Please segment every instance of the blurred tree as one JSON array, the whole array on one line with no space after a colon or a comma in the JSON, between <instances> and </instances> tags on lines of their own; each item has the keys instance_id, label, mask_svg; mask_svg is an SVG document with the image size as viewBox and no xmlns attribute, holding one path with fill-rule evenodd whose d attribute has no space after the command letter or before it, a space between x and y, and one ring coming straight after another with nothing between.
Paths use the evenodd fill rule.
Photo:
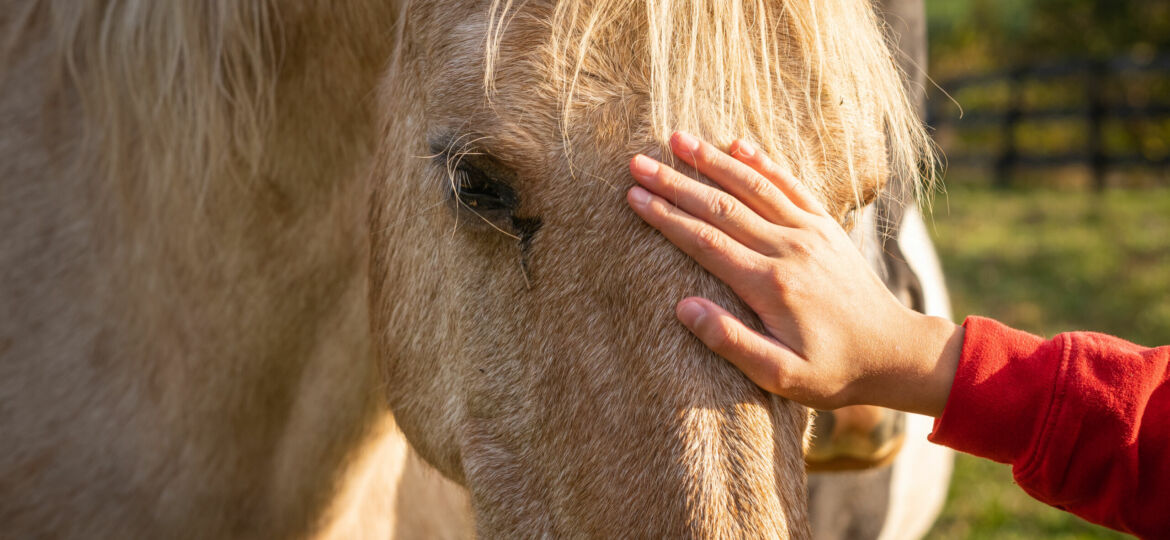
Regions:
<instances>
[{"instance_id":1,"label":"blurred tree","mask_svg":"<svg viewBox=\"0 0 1170 540\"><path fill-rule=\"evenodd\" d=\"M937 77L1052 59L1075 57L1105 58L1120 55L1148 57L1159 51L1170 51L1170 0L936 0L927 4L931 46L931 74Z\"/></svg>"},{"instance_id":2,"label":"blurred tree","mask_svg":"<svg viewBox=\"0 0 1170 540\"><path fill-rule=\"evenodd\" d=\"M1062 52L1067 54L1100 57L1122 53L1145 55L1170 46L1170 1L1132 0L1089 1L1081 0L1040 0L1033 3L1034 15L1034 30L1026 34L1024 43L1029 49L1039 52Z\"/></svg>"}]
</instances>

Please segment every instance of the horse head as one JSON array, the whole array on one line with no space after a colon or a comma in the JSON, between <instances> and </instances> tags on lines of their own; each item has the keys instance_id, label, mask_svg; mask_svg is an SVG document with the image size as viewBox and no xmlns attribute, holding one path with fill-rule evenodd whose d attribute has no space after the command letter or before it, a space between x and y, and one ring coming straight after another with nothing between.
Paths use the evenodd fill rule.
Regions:
<instances>
[{"instance_id":1,"label":"horse head","mask_svg":"<svg viewBox=\"0 0 1170 540\"><path fill-rule=\"evenodd\" d=\"M750 137L793 168L840 218L871 199L894 168L913 168L924 143L869 5L863 2L722 3L712 0L596 2L412 2L401 10L396 54L380 91L383 124L371 181L371 316L376 355L385 375L386 396L407 438L426 460L470 490L480 533L489 536L741 536L808 537L802 450L808 410L765 393L689 335L674 319L673 304L685 295L703 295L751 318L730 291L645 226L625 206L626 162L636 151L669 160L663 143L673 129L685 128L727 145L736 136Z\"/></svg>"}]
</instances>

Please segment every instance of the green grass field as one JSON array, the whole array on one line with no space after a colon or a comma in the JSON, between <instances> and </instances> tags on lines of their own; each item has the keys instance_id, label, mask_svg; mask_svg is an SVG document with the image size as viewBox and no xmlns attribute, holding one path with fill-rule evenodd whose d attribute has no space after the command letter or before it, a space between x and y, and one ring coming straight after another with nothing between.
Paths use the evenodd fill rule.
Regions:
<instances>
[{"instance_id":1,"label":"green grass field","mask_svg":"<svg viewBox=\"0 0 1170 540\"><path fill-rule=\"evenodd\" d=\"M948 194L935 197L933 219L929 221L950 286L956 321L972 313L989 316L1016 327L1047 336L1067 330L1092 330L1110 333L1148 346L1170 344L1170 189L1114 191L1099 194L1088 191L1032 190L996 191L982 188L952 187ZM959 457L945 510L928 538L1065 539L1125 537L1034 501L1014 484L1007 466L968 456Z\"/></svg>"}]
</instances>

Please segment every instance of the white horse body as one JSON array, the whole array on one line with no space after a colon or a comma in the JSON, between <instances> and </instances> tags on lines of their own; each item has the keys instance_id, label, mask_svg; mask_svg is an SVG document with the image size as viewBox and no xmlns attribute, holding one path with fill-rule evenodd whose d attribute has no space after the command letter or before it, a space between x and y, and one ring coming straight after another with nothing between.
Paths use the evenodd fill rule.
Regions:
<instances>
[{"instance_id":1,"label":"white horse body","mask_svg":"<svg viewBox=\"0 0 1170 540\"><path fill-rule=\"evenodd\" d=\"M940 513L947 496L953 466L954 454L951 449L928 442L927 437L933 429L934 419L923 415L909 414L907 420L907 441L893 465L893 475L890 485L890 506L879 540L906 540L920 538L928 532ZM953 316L942 270L921 213L914 207L905 216L898 240L909 265L916 274L923 288L924 312L930 315L949 319Z\"/></svg>"}]
</instances>

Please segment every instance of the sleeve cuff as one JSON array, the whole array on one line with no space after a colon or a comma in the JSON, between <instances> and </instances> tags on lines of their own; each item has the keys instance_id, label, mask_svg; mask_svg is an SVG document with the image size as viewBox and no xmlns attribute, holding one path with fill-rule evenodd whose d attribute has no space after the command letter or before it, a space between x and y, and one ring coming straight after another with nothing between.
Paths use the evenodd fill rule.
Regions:
<instances>
[{"instance_id":1,"label":"sleeve cuff","mask_svg":"<svg viewBox=\"0 0 1170 540\"><path fill-rule=\"evenodd\" d=\"M1055 386L1063 349L1063 339L1048 341L1028 333L1010 328L994 320L974 316L966 318L964 342L955 378L942 415L936 420L929 440L963 452L1005 463L1016 463L1026 459L1042 435L1041 431L1055 395Z\"/></svg>"}]
</instances>

